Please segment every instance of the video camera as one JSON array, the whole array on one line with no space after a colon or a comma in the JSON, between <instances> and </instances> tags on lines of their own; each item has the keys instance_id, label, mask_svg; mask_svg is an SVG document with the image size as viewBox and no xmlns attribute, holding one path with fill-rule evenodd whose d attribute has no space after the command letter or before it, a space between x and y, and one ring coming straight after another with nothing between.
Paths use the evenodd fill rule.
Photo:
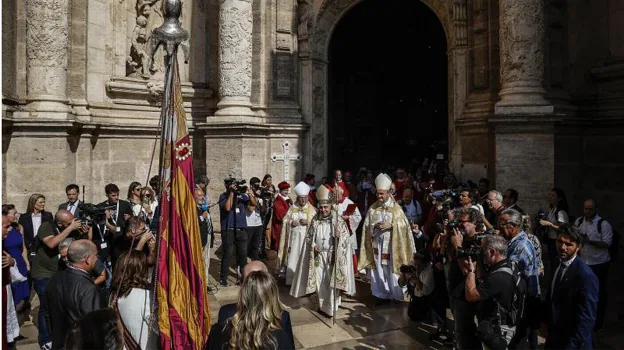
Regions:
<instances>
[{"instance_id":1,"label":"video camera","mask_svg":"<svg viewBox=\"0 0 624 350\"><path fill-rule=\"evenodd\" d=\"M239 195L247 193L248 189L248 187L244 185L246 184L246 180L242 179L243 180L236 180L234 177L230 177L226 179L225 178L224 183L227 191L229 192L233 190L237 195ZM236 188L232 189L230 186L234 184Z\"/></svg>"},{"instance_id":2,"label":"video camera","mask_svg":"<svg viewBox=\"0 0 624 350\"><path fill-rule=\"evenodd\" d=\"M106 210L112 210L116 209L116 205L109 206L99 205L95 205L91 203L83 203L85 202L79 204L78 208L81 214L81 221L83 225L93 226L94 225L101 225L105 224L106 220Z\"/></svg>"},{"instance_id":3,"label":"video camera","mask_svg":"<svg viewBox=\"0 0 624 350\"><path fill-rule=\"evenodd\" d=\"M272 198L273 194L270 190L270 186L267 185L262 187L260 182L252 184L252 189L256 195L264 200L268 200Z\"/></svg>"},{"instance_id":4,"label":"video camera","mask_svg":"<svg viewBox=\"0 0 624 350\"><path fill-rule=\"evenodd\" d=\"M445 213L454 208L458 206L459 202L459 193L455 190L449 189L444 190L439 190L432 193L432 197L438 205L437 204L438 212Z\"/></svg>"}]
</instances>

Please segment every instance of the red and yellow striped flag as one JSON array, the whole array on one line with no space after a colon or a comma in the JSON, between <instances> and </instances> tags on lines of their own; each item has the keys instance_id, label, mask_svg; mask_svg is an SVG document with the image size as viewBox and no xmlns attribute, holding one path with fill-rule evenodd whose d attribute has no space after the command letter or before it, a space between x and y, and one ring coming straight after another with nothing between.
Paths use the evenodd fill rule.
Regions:
<instances>
[{"instance_id":1,"label":"red and yellow striped flag","mask_svg":"<svg viewBox=\"0 0 624 350\"><path fill-rule=\"evenodd\" d=\"M192 148L187 126L181 90L178 62L174 54L166 76L162 117L161 172L163 187L160 202L161 214L159 230L159 241L157 269L157 310L161 349L203 349L206 343L210 325L209 305L207 294L207 285L198 218L194 194L194 177L192 161Z\"/></svg>"}]
</instances>

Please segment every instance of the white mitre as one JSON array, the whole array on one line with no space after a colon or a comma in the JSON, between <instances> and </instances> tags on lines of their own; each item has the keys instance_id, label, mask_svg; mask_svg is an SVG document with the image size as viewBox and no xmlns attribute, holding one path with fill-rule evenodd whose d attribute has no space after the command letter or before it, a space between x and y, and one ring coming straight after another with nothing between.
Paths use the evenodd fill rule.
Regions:
<instances>
[{"instance_id":1,"label":"white mitre","mask_svg":"<svg viewBox=\"0 0 624 350\"><path fill-rule=\"evenodd\" d=\"M375 187L380 190L389 190L391 186L392 182L391 178L386 174L385 173L381 173L376 177L375 182Z\"/></svg>"},{"instance_id":2,"label":"white mitre","mask_svg":"<svg viewBox=\"0 0 624 350\"><path fill-rule=\"evenodd\" d=\"M308 195L310 191L310 187L304 182L302 181L298 183L294 190L297 196L303 197L304 196L308 196Z\"/></svg>"}]
</instances>

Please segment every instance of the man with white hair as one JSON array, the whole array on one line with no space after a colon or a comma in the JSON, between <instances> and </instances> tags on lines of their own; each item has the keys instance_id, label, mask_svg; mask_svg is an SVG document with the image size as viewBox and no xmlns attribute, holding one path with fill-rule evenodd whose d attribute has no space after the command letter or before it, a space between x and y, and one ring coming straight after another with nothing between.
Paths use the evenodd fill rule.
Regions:
<instances>
[{"instance_id":1,"label":"man with white hair","mask_svg":"<svg viewBox=\"0 0 624 350\"><path fill-rule=\"evenodd\" d=\"M381 304L391 300L404 300L405 288L398 285L398 279L400 275L400 267L411 262L415 250L413 237L408 220L399 204L395 202L389 192L392 184L391 178L387 175L382 173L377 176L375 183L377 198L377 202L372 205L367 213L363 227L359 261L359 268L369 270L369 277L371 281L372 293L377 299L377 303Z\"/></svg>"},{"instance_id":2,"label":"man with white hair","mask_svg":"<svg viewBox=\"0 0 624 350\"><path fill-rule=\"evenodd\" d=\"M286 281L286 285L291 285L299 260L309 223L316 214L316 209L309 203L308 196L310 188L306 183L302 181L295 187L296 199L296 203L289 208L283 220L283 222L278 253L278 261L277 266L279 275L285 274Z\"/></svg>"}]
</instances>

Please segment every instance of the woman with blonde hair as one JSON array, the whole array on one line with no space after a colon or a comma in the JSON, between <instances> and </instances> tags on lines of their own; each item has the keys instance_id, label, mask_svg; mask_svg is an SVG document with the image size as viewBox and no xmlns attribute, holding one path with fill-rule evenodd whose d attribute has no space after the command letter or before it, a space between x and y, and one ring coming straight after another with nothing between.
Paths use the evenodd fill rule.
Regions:
<instances>
[{"instance_id":1,"label":"woman with blonde hair","mask_svg":"<svg viewBox=\"0 0 624 350\"><path fill-rule=\"evenodd\" d=\"M279 349L294 349L294 338L281 327L281 316L286 307L280 302L278 287L274 278L267 271L253 271L243 280L237 304L237 310L234 316L223 325L217 324L213 325L208 340L208 349L268 350Z\"/></svg>"},{"instance_id":2,"label":"woman with blonde hair","mask_svg":"<svg viewBox=\"0 0 624 350\"><path fill-rule=\"evenodd\" d=\"M34 193L30 197L28 201L26 213L19 215L18 224L22 226L25 246L29 251L33 250L32 244L39 228L43 222L54 220L53 214L45 210L46 199L44 195L38 193Z\"/></svg>"}]
</instances>

